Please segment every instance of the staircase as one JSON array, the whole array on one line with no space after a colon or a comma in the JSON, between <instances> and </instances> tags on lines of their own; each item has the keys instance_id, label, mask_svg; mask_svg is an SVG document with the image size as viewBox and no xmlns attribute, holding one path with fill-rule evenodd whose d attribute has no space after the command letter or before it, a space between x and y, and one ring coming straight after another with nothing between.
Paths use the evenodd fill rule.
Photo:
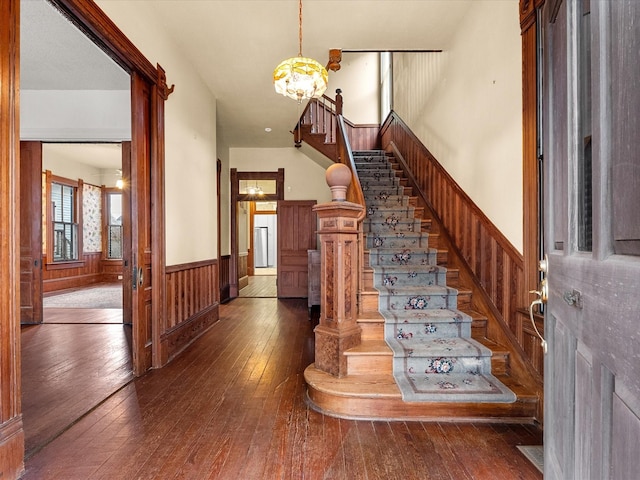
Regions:
<instances>
[{"instance_id":1,"label":"staircase","mask_svg":"<svg viewBox=\"0 0 640 480\"><path fill-rule=\"evenodd\" d=\"M309 399L316 408L328 414L351 418L444 419L491 419L521 423L534 420L538 400L509 376L509 352L486 338L486 318L471 310L471 293L458 284L457 271L446 268L447 252L438 249L438 232L430 232L431 223L397 173L393 159L382 151L353 152L358 173L365 195L368 215L362 226L366 240L364 290L361 294L359 324L362 329L361 344L347 351L347 376L338 379L311 366L305 372Z\"/></svg>"}]
</instances>

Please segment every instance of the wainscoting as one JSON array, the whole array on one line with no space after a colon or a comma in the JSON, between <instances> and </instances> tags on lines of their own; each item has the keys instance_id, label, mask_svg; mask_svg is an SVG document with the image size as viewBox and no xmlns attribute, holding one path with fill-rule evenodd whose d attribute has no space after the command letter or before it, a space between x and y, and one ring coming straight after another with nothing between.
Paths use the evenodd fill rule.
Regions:
<instances>
[{"instance_id":1,"label":"wainscoting","mask_svg":"<svg viewBox=\"0 0 640 480\"><path fill-rule=\"evenodd\" d=\"M238 275L238 289L241 289L249 285L248 268L248 253L239 253L238 256L238 263L237 267Z\"/></svg>"},{"instance_id":2,"label":"wainscoting","mask_svg":"<svg viewBox=\"0 0 640 480\"><path fill-rule=\"evenodd\" d=\"M171 266L165 268L166 302L164 324L161 329L161 344L163 364L172 358L219 319L219 311L218 263L216 259Z\"/></svg>"},{"instance_id":3,"label":"wainscoting","mask_svg":"<svg viewBox=\"0 0 640 480\"><path fill-rule=\"evenodd\" d=\"M230 269L231 255L225 255L220 257L219 266L219 274L218 272L219 279L220 303L225 303L231 299L230 293L231 277Z\"/></svg>"},{"instance_id":4,"label":"wainscoting","mask_svg":"<svg viewBox=\"0 0 640 480\"><path fill-rule=\"evenodd\" d=\"M83 253L82 260L75 262L70 262L48 263L46 256L42 257L43 271L43 292L45 293L74 288L78 288L87 286L98 283L118 281L122 275L122 260L103 260L101 251L94 253Z\"/></svg>"}]
</instances>

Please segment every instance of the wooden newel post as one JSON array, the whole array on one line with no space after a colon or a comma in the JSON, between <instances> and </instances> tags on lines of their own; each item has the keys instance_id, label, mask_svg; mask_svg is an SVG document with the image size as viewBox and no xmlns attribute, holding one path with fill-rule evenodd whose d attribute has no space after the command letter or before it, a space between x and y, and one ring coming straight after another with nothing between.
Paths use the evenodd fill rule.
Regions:
<instances>
[{"instance_id":1,"label":"wooden newel post","mask_svg":"<svg viewBox=\"0 0 640 480\"><path fill-rule=\"evenodd\" d=\"M336 114L338 115L342 115L343 111L343 98L341 94L341 89L336 89L336 97L335 101L336 107Z\"/></svg>"},{"instance_id":2,"label":"wooden newel post","mask_svg":"<svg viewBox=\"0 0 640 480\"><path fill-rule=\"evenodd\" d=\"M350 168L342 164L334 164L327 171L327 182L332 190L333 202L321 204L314 207L319 220L319 228L321 263L321 312L319 324L315 329L315 365L317 369L341 377L347 375L347 365L344 351L361 344L361 329L357 323L358 235L358 217L364 208L360 205L345 201L345 192L351 178Z\"/></svg>"}]
</instances>

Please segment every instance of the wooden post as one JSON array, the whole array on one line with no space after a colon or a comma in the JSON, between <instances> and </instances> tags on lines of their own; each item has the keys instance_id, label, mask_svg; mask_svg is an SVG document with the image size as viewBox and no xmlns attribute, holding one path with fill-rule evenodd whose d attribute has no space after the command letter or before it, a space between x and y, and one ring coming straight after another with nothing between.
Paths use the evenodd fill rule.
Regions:
<instances>
[{"instance_id":1,"label":"wooden post","mask_svg":"<svg viewBox=\"0 0 640 480\"><path fill-rule=\"evenodd\" d=\"M336 89L336 97L335 101L336 109L336 114L338 115L342 115L343 111L343 99L342 94L341 96L342 90L340 89Z\"/></svg>"},{"instance_id":2,"label":"wooden post","mask_svg":"<svg viewBox=\"0 0 640 480\"><path fill-rule=\"evenodd\" d=\"M341 377L347 375L347 366L344 351L361 344L361 329L357 323L358 233L358 217L364 208L358 204L341 201L316 205L314 209L318 215L321 259L321 312L319 324L315 329L315 365L317 369Z\"/></svg>"}]
</instances>

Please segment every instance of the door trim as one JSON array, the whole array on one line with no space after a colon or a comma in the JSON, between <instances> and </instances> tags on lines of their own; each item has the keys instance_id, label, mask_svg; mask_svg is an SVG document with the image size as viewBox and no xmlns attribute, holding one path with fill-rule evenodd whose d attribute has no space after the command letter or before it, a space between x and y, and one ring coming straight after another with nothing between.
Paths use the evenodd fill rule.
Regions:
<instances>
[{"instance_id":1,"label":"door trim","mask_svg":"<svg viewBox=\"0 0 640 480\"><path fill-rule=\"evenodd\" d=\"M244 194L240 194L239 189L240 180L276 180L276 194L267 194L261 197L261 201L275 201L284 200L284 189L285 173L284 168L279 168L277 172L240 172L235 168L230 168L230 174L231 193L230 196L231 201L230 210L230 274L230 290L229 295L230 299L236 298L239 294L238 281L238 235L237 212L237 204L239 201L256 200Z\"/></svg>"},{"instance_id":2,"label":"door trim","mask_svg":"<svg viewBox=\"0 0 640 480\"><path fill-rule=\"evenodd\" d=\"M149 85L151 92L147 116L151 119L149 136L136 137L141 133L132 128L132 143L143 143L148 146L150 154L151 181L150 192L151 211L150 226L152 254L151 263L154 288L152 290L152 323L151 327L152 349L152 363L155 368L161 366L162 360L161 344L158 340L163 322L162 300L164 296L164 270L166 262L164 251L164 240L165 236L164 213L164 102L173 89L167 88L165 72L160 66L154 67L139 50L116 25L95 3L82 0L51 0L53 5L57 8L75 25L100 47L126 71L133 76L134 72L143 81ZM136 92L132 89L132 117L136 115L133 105L143 105L145 101L141 98L133 99ZM134 372L141 375L150 365L134 365ZM141 351L133 358L145 358ZM136 328L134 315L134 329Z\"/></svg>"}]
</instances>

